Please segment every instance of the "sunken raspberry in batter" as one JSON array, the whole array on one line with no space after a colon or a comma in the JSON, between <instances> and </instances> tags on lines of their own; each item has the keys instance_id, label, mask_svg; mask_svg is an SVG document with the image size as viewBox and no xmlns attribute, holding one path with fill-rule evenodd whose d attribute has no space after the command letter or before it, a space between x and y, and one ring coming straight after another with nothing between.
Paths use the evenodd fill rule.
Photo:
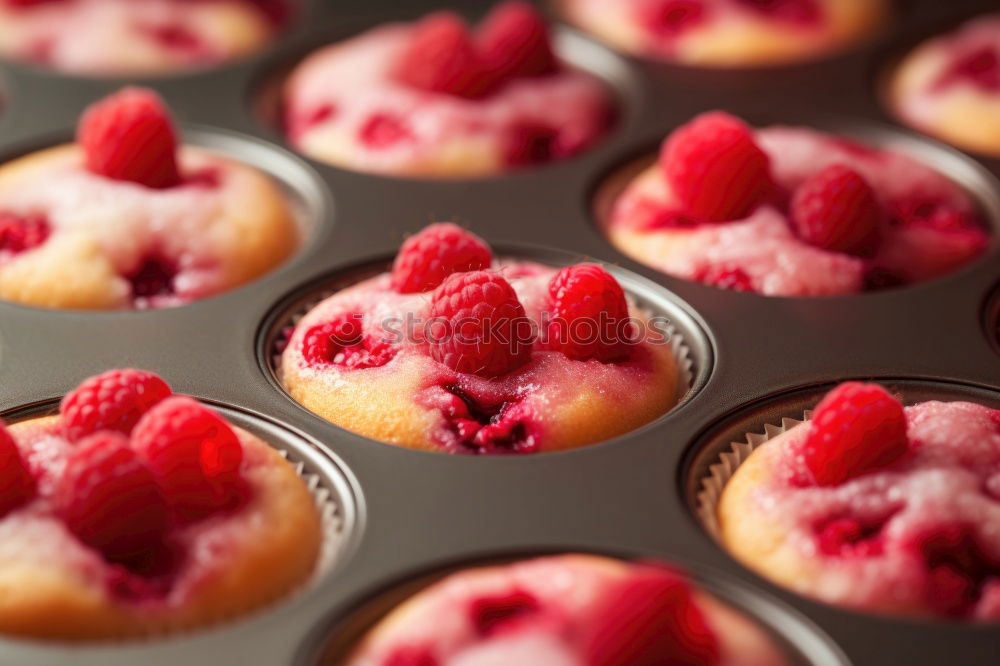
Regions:
<instances>
[{"instance_id":1,"label":"sunken raspberry in batter","mask_svg":"<svg viewBox=\"0 0 1000 666\"><path fill-rule=\"evenodd\" d=\"M934 169L900 153L861 144L850 139L805 128L775 126L756 130L728 114L710 111L676 130L665 140L658 161L632 180L614 203L604 227L610 239L624 253L667 274L723 288L775 296L823 296L847 294L920 282L951 273L979 257L991 241L976 203L958 185Z\"/></svg>"},{"instance_id":2,"label":"sunken raspberry in batter","mask_svg":"<svg viewBox=\"0 0 1000 666\"><path fill-rule=\"evenodd\" d=\"M316 566L321 540L320 517L308 488L281 454L250 433L232 426L216 413L191 398L175 396L161 378L140 370L114 370L88 379L63 399L59 414L0 426L0 609L0 634L43 639L84 640L132 637L202 627L255 609L286 595L306 581Z\"/></svg>"},{"instance_id":3,"label":"sunken raspberry in batter","mask_svg":"<svg viewBox=\"0 0 1000 666\"><path fill-rule=\"evenodd\" d=\"M531 262L496 260L483 240L452 224L434 224L404 242L391 271L338 292L317 305L298 322L283 353L280 366L283 384L294 399L324 418L344 428L386 443L434 452L484 454L552 452L598 442L639 427L669 410L685 387L670 343L645 312L630 304L618 281L596 264L581 264L560 270Z\"/></svg>"},{"instance_id":4,"label":"sunken raspberry in batter","mask_svg":"<svg viewBox=\"0 0 1000 666\"><path fill-rule=\"evenodd\" d=\"M185 304L227 291L267 273L289 257L300 241L292 207L275 181L257 169L199 148L179 145L173 123L159 98L150 91L130 87L95 104L80 118L76 142L36 152L0 166L0 298L34 306L96 310L160 308Z\"/></svg>"},{"instance_id":5,"label":"sunken raspberry in batter","mask_svg":"<svg viewBox=\"0 0 1000 666\"><path fill-rule=\"evenodd\" d=\"M764 576L799 593L856 610L891 614L996 622L1000 616L1000 412L975 403L929 401L905 407L877 384L845 383L830 392L818 405L810 422L795 427L765 442L738 468L725 487L717 509L723 544L735 557Z\"/></svg>"},{"instance_id":6,"label":"sunken raspberry in batter","mask_svg":"<svg viewBox=\"0 0 1000 666\"><path fill-rule=\"evenodd\" d=\"M285 88L286 126L290 142L302 152L321 161L356 170L401 175L435 177L473 177L569 158L592 146L608 130L614 111L609 88L594 76L568 66L555 55L546 23L528 3L514 1L501 4L473 29L456 15L441 11L412 24L383 25L348 41L324 48L308 57L292 74Z\"/></svg>"}]
</instances>

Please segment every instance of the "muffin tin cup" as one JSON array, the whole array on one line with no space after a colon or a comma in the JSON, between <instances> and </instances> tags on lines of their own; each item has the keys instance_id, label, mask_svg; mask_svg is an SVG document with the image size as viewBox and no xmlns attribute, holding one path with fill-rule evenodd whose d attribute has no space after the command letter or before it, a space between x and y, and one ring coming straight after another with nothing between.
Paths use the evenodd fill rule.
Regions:
<instances>
[{"instance_id":1,"label":"muffin tin cup","mask_svg":"<svg viewBox=\"0 0 1000 666\"><path fill-rule=\"evenodd\" d=\"M666 317L666 322L662 329L675 361L679 380L675 404L666 414L689 401L705 382L710 371L711 360L707 352L708 345L703 333L682 304L655 285L629 272L610 265L604 265L619 281L632 301L649 317ZM323 301L344 289L391 270L391 260L378 261L324 278L291 294L270 315L262 328L260 342L258 346L261 364L275 385L287 394L281 374L281 358L299 321ZM539 263L559 267L573 264L572 257L563 257L561 253L537 252ZM518 252L508 252L501 255L501 264L519 260ZM694 350L688 342L695 338Z\"/></svg>"},{"instance_id":2,"label":"muffin tin cup","mask_svg":"<svg viewBox=\"0 0 1000 666\"><path fill-rule=\"evenodd\" d=\"M304 196L314 220L301 250L283 266L246 286L204 301L170 310L104 313L57 311L0 303L0 412L21 414L32 405L48 406L86 377L114 367L139 367L161 374L179 393L210 397L238 426L261 421L300 438L310 463L335 470L346 523L335 564L304 589L269 609L218 626L150 642L67 646L0 637L0 662L29 666L63 663L91 666L239 663L248 666L314 666L336 619L379 595L391 583L451 565L511 553L596 552L688 563L696 573L705 567L779 602L821 629L850 663L975 666L996 661L997 627L902 620L864 615L821 604L772 585L735 562L710 537L693 511L701 480L731 443L815 405L821 389L847 378L912 378L905 386L959 386L965 396L992 402L999 381L1000 245L995 238L984 257L947 277L902 289L833 298L772 298L722 291L659 273L626 257L607 242L595 217L593 196L616 168L652 151L670 131L700 112L721 107L756 124L822 124L820 128L884 130L934 151L926 154L942 170L973 189L991 211L999 193L1000 159L961 153L899 126L881 100L879 78L913 38L975 13L995 9L995 0L907 0L883 34L840 55L803 64L730 71L670 65L624 55L572 28L559 28L560 53L606 80L620 97L618 126L591 150L564 162L462 182L396 178L351 172L291 153L265 99L277 79L311 50L382 22L413 19L447 4L436 0L304 0L301 15L265 50L245 60L210 69L140 80L163 96L194 139L202 131L253 139L253 155L232 144L232 156L257 163ZM271 370L278 323L301 311L325 291L384 270L404 238L434 220L450 219L468 227L503 254L555 265L588 261L604 262L639 301L665 299L694 362L692 389L681 404L650 424L608 442L545 456L484 457L429 455L373 442L328 423L291 401ZM84 106L127 83L123 78L78 78L7 62L1 71L0 156L5 159L63 140ZM449 3L472 19L482 15L495 0ZM767 621L766 611L746 607Z\"/></svg>"},{"instance_id":3,"label":"muffin tin cup","mask_svg":"<svg viewBox=\"0 0 1000 666\"><path fill-rule=\"evenodd\" d=\"M664 562L677 567L688 575L697 587L745 615L765 631L783 651L793 666L850 666L846 657L820 629L788 606L721 572L692 563ZM362 600L334 619L329 626L329 637L315 650L314 662L323 666L339 666L349 657L365 634L398 605L451 575L484 567L499 566L530 559L563 554L543 551L526 553L503 553L487 559L450 563L417 573L394 583ZM645 553L574 551L579 553L635 562L651 561Z\"/></svg>"},{"instance_id":4,"label":"muffin tin cup","mask_svg":"<svg viewBox=\"0 0 1000 666\"><path fill-rule=\"evenodd\" d=\"M714 426L694 455L687 480L687 498L695 516L709 536L722 547L717 511L725 486L754 451L769 441L800 425L809 423L813 409L803 409L804 404L816 404L833 385L820 389L808 389L796 392L795 397L781 397ZM1000 410L1000 393L979 387L904 379L874 379L908 405L931 400L976 402Z\"/></svg>"},{"instance_id":5,"label":"muffin tin cup","mask_svg":"<svg viewBox=\"0 0 1000 666\"><path fill-rule=\"evenodd\" d=\"M263 616L294 600L296 596L314 588L331 573L340 561L349 555L357 535L356 530L360 521L355 494L350 480L331 456L323 452L315 442L272 421L225 405L203 400L201 402L220 414L231 424L253 434L279 453L293 468L310 493L319 516L322 541L314 570L309 579L280 598L244 613L240 613L199 628L110 642L124 644L141 643L151 645L206 631L211 631L227 624L256 616ZM48 401L0 414L3 421L10 424L58 414L59 403ZM86 648L88 643L76 645Z\"/></svg>"}]
</instances>

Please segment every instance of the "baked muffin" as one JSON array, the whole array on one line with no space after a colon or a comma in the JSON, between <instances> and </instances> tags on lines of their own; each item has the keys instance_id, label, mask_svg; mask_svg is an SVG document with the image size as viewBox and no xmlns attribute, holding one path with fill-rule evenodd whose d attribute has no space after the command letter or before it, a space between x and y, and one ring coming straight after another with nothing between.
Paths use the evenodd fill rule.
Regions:
<instances>
[{"instance_id":1,"label":"baked muffin","mask_svg":"<svg viewBox=\"0 0 1000 666\"><path fill-rule=\"evenodd\" d=\"M0 590L0 633L23 638L85 640L134 637L200 627L256 609L287 594L307 580L316 566L321 540L320 518L309 490L281 454L250 433L229 425L220 416L190 398L175 396L159 377L138 370L116 370L88 379L63 399L58 415L27 420L0 430Z\"/></svg>"},{"instance_id":2,"label":"baked muffin","mask_svg":"<svg viewBox=\"0 0 1000 666\"><path fill-rule=\"evenodd\" d=\"M285 0L78 0L0 0L0 55L74 74L93 76L129 76L167 74L210 66L247 55L262 48L278 28L287 8Z\"/></svg>"},{"instance_id":3,"label":"baked muffin","mask_svg":"<svg viewBox=\"0 0 1000 666\"><path fill-rule=\"evenodd\" d=\"M818 404L810 422L798 425L764 443L738 468L724 488L717 508L723 546L740 561L780 585L826 602L868 612L995 622L1000 620L1000 412L974 403L929 401L906 407L877 384L845 383L833 390Z\"/></svg>"},{"instance_id":4,"label":"baked muffin","mask_svg":"<svg viewBox=\"0 0 1000 666\"><path fill-rule=\"evenodd\" d=\"M184 304L235 288L266 273L288 258L298 245L298 231L292 208L276 182L255 168L196 147L178 146L171 120L157 97L151 92L130 87L96 104L82 116L76 142L36 152L0 165L0 299L50 308L101 309L154 308Z\"/></svg>"},{"instance_id":5,"label":"baked muffin","mask_svg":"<svg viewBox=\"0 0 1000 666\"><path fill-rule=\"evenodd\" d=\"M473 32L458 15L441 11L413 24L395 24L378 27L352 39L322 49L308 57L292 73L285 87L286 128L291 145L317 160L360 171L423 177L472 177L572 157L589 147L604 135L612 121L613 107L609 88L595 77L561 62L553 52L547 25L527 2L507 2L497 7Z\"/></svg>"},{"instance_id":6,"label":"baked muffin","mask_svg":"<svg viewBox=\"0 0 1000 666\"><path fill-rule=\"evenodd\" d=\"M329 421L364 436L399 446L446 453L531 453L567 449L611 438L651 421L673 407L684 386L664 324L629 303L617 281L596 264L581 264L560 270L525 261L495 261L484 241L452 224L436 224L405 241L392 270L338 292L312 308L296 325L279 364L283 384L294 399Z\"/></svg>"},{"instance_id":7,"label":"baked muffin","mask_svg":"<svg viewBox=\"0 0 1000 666\"><path fill-rule=\"evenodd\" d=\"M955 183L934 169L898 152L867 146L846 138L804 128L777 126L754 130L728 114L713 112L701 115L673 132L664 143L658 161L635 177L611 206L605 224L610 241L627 255L667 274L720 287L775 296L821 296L845 294L915 283L945 275L977 259L990 242L976 203Z\"/></svg>"},{"instance_id":8,"label":"baked muffin","mask_svg":"<svg viewBox=\"0 0 1000 666\"><path fill-rule=\"evenodd\" d=\"M788 64L806 61L841 51L869 37L883 25L889 17L892 2L884 0L553 0L571 22L620 49L640 56L705 67L741 67Z\"/></svg>"},{"instance_id":9,"label":"baked muffin","mask_svg":"<svg viewBox=\"0 0 1000 666\"><path fill-rule=\"evenodd\" d=\"M544 664L548 666L651 666L661 664L683 664L687 666L783 666L790 663L764 630L746 616L690 583L682 573L659 565L630 563L589 555L563 555L460 571L416 594L379 621L345 662L345 666L393 666L397 665L444 666L491 666L501 664Z\"/></svg>"},{"instance_id":10,"label":"baked muffin","mask_svg":"<svg viewBox=\"0 0 1000 666\"><path fill-rule=\"evenodd\" d=\"M974 19L953 32L927 41L905 57L895 72L890 87L891 101L898 115L909 125L963 148L993 155L1000 155L1000 14L991 14Z\"/></svg>"}]
</instances>

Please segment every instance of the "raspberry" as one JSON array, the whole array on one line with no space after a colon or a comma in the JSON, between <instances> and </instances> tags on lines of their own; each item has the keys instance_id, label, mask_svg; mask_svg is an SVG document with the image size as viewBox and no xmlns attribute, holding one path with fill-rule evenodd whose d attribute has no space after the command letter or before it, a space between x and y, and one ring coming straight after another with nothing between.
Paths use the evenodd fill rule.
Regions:
<instances>
[{"instance_id":1,"label":"raspberry","mask_svg":"<svg viewBox=\"0 0 1000 666\"><path fill-rule=\"evenodd\" d=\"M496 377L516 369L530 359L532 341L531 324L511 285L499 274L483 271L452 274L434 292L428 316L433 323L428 332L429 350L431 357L458 372L471 373L486 377Z\"/></svg>"},{"instance_id":2,"label":"raspberry","mask_svg":"<svg viewBox=\"0 0 1000 666\"><path fill-rule=\"evenodd\" d=\"M883 552L883 544L879 536L882 524L871 526L864 525L858 520L851 518L838 518L828 522L818 530L818 541L821 552L828 555L847 557L868 557L878 555Z\"/></svg>"},{"instance_id":3,"label":"raspberry","mask_svg":"<svg viewBox=\"0 0 1000 666\"><path fill-rule=\"evenodd\" d=\"M395 69L395 78L404 84L420 90L450 94L458 97L473 98L481 96L485 91L485 72L468 27L462 19L454 13L445 11L432 14L416 24L409 46L401 53Z\"/></svg>"},{"instance_id":4,"label":"raspberry","mask_svg":"<svg viewBox=\"0 0 1000 666\"><path fill-rule=\"evenodd\" d=\"M303 338L302 345L302 352L307 363L316 367L330 364L350 369L378 367L387 364L395 355L399 349L387 341L381 340L373 335L363 336L363 315L359 313L344 313L332 320L309 329Z\"/></svg>"},{"instance_id":5,"label":"raspberry","mask_svg":"<svg viewBox=\"0 0 1000 666\"><path fill-rule=\"evenodd\" d=\"M956 59L951 66L940 74L933 87L938 90L954 84L968 82L986 92L993 92L1000 91L1000 53L995 46L991 44L974 49Z\"/></svg>"},{"instance_id":6,"label":"raspberry","mask_svg":"<svg viewBox=\"0 0 1000 666\"><path fill-rule=\"evenodd\" d=\"M0 252L7 252L13 254L18 254L42 245L48 238L51 232L48 222L42 215L20 215L9 212L0 212Z\"/></svg>"},{"instance_id":7,"label":"raspberry","mask_svg":"<svg viewBox=\"0 0 1000 666\"><path fill-rule=\"evenodd\" d=\"M741 120L721 112L710 112L699 116L670 135L664 143L659 160L665 176L688 213L707 221L723 221L739 219L748 215L770 192L769 158L755 143L751 130Z\"/></svg>"},{"instance_id":8,"label":"raspberry","mask_svg":"<svg viewBox=\"0 0 1000 666\"><path fill-rule=\"evenodd\" d=\"M804 461L815 482L822 486L833 486L887 466L905 454L908 450L907 425L902 404L879 385L849 382L840 385L825 396L814 411L809 433L802 450Z\"/></svg>"},{"instance_id":9,"label":"raspberry","mask_svg":"<svg viewBox=\"0 0 1000 666\"><path fill-rule=\"evenodd\" d=\"M127 88L96 103L86 110L78 126L77 138L84 151L86 166L92 172L115 180L130 181L152 188L165 188L177 185L181 180L176 159L177 140L170 116L159 97L152 91L140 88Z\"/></svg>"},{"instance_id":10,"label":"raspberry","mask_svg":"<svg viewBox=\"0 0 1000 666\"><path fill-rule=\"evenodd\" d=\"M480 598L470 601L469 612L472 622L480 636L487 637L496 633L505 626L520 619L538 612L540 608L538 601L533 595L521 590L515 590L507 594Z\"/></svg>"},{"instance_id":11,"label":"raspberry","mask_svg":"<svg viewBox=\"0 0 1000 666\"><path fill-rule=\"evenodd\" d=\"M956 524L936 526L918 533L912 540L911 544L925 562L927 571L925 599L936 612L942 615L956 617L966 616L980 598L988 581L995 580L1000 573L1000 561L989 555L976 538L974 529L969 525Z\"/></svg>"},{"instance_id":12,"label":"raspberry","mask_svg":"<svg viewBox=\"0 0 1000 666\"><path fill-rule=\"evenodd\" d=\"M877 245L883 212L875 192L859 174L846 166L834 164L809 178L796 190L791 203L791 217L795 231L807 243L823 249L845 253L870 256Z\"/></svg>"},{"instance_id":13,"label":"raspberry","mask_svg":"<svg viewBox=\"0 0 1000 666\"><path fill-rule=\"evenodd\" d=\"M164 381L152 373L131 369L109 371L87 379L63 398L60 408L64 432L68 440L76 442L103 429L128 435L142 416L156 404L171 395L171 389Z\"/></svg>"},{"instance_id":14,"label":"raspberry","mask_svg":"<svg viewBox=\"0 0 1000 666\"><path fill-rule=\"evenodd\" d=\"M733 267L717 266L706 269L698 274L697 279L704 284L715 287L740 292L755 292L752 280L746 272L739 268Z\"/></svg>"},{"instance_id":15,"label":"raspberry","mask_svg":"<svg viewBox=\"0 0 1000 666\"><path fill-rule=\"evenodd\" d=\"M35 481L28 468L13 437L1 421L0 423L0 517L28 501L35 494Z\"/></svg>"},{"instance_id":16,"label":"raspberry","mask_svg":"<svg viewBox=\"0 0 1000 666\"><path fill-rule=\"evenodd\" d=\"M479 27L477 43L484 66L498 82L518 77L529 77L547 75L556 72L559 66L552 49L548 26L537 10L527 2L512 0L499 5L487 16Z\"/></svg>"},{"instance_id":17,"label":"raspberry","mask_svg":"<svg viewBox=\"0 0 1000 666\"><path fill-rule=\"evenodd\" d=\"M659 37L667 39L674 38L703 22L707 17L706 8L702 0L656 0L640 5L638 9L640 21Z\"/></svg>"},{"instance_id":18,"label":"raspberry","mask_svg":"<svg viewBox=\"0 0 1000 666\"><path fill-rule=\"evenodd\" d=\"M359 131L359 138L368 148L377 150L390 148L402 142L413 140L413 135L406 121L400 116L395 114L382 112L372 116L364 123Z\"/></svg>"},{"instance_id":19,"label":"raspberry","mask_svg":"<svg viewBox=\"0 0 1000 666\"><path fill-rule=\"evenodd\" d=\"M230 508L241 500L245 487L239 472L243 457L242 446L235 432L221 417L191 398L172 397L164 400L144 415L132 432L132 443L140 458L149 466L177 515L184 520L197 520L213 512Z\"/></svg>"},{"instance_id":20,"label":"raspberry","mask_svg":"<svg viewBox=\"0 0 1000 666\"><path fill-rule=\"evenodd\" d=\"M430 291L438 286L450 275L454 273L488 269L493 260L489 246L477 236L451 223L437 223L429 226L403 243L393 265L392 280L394 288L401 293L413 293Z\"/></svg>"},{"instance_id":21,"label":"raspberry","mask_svg":"<svg viewBox=\"0 0 1000 666\"><path fill-rule=\"evenodd\" d=\"M694 600L689 585L678 575L661 567L645 566L611 589L583 628L584 663L590 666L659 666L667 664L674 666L711 666L719 663L720 652L716 638Z\"/></svg>"},{"instance_id":22,"label":"raspberry","mask_svg":"<svg viewBox=\"0 0 1000 666\"><path fill-rule=\"evenodd\" d=\"M81 541L98 550L108 559L114 561L127 561L142 555L161 543L170 525L168 506L150 470L141 462L124 435L114 432L99 432L84 440L68 454L65 468L56 488L57 511L68 527Z\"/></svg>"},{"instance_id":23,"label":"raspberry","mask_svg":"<svg viewBox=\"0 0 1000 666\"><path fill-rule=\"evenodd\" d=\"M606 363L627 357L633 329L624 292L618 282L600 266L593 264L580 264L561 269L549 282L550 312L552 318L548 325L546 348L562 352L570 358L578 360L596 359Z\"/></svg>"},{"instance_id":24,"label":"raspberry","mask_svg":"<svg viewBox=\"0 0 1000 666\"><path fill-rule=\"evenodd\" d=\"M389 654L385 659L382 666L439 666L439 662L434 656L432 649L428 646L416 645L403 645Z\"/></svg>"}]
</instances>

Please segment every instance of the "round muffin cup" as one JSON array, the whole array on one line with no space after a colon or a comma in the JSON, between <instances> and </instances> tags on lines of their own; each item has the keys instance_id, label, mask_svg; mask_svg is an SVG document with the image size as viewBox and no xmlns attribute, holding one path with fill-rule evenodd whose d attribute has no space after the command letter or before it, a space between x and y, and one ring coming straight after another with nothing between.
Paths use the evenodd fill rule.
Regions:
<instances>
[{"instance_id":1,"label":"round muffin cup","mask_svg":"<svg viewBox=\"0 0 1000 666\"><path fill-rule=\"evenodd\" d=\"M687 490L689 504L699 522L716 543L721 545L717 508L725 486L739 468L755 450L766 442L811 419L813 408L834 384L820 388L800 392L794 397L780 401L786 406L768 405L750 411L757 415L737 416L732 420L716 427L696 453L689 467ZM1000 409L1000 395L984 388L919 380L876 379L865 379L882 385L908 405L931 400L976 402Z\"/></svg>"},{"instance_id":2,"label":"round muffin cup","mask_svg":"<svg viewBox=\"0 0 1000 666\"><path fill-rule=\"evenodd\" d=\"M399 579L390 581L364 598L358 600L338 616L333 618L323 632L316 632L325 637L309 655L308 663L316 663L325 666L339 666L345 662L365 635L398 606L453 574L552 556L568 555L593 556L630 563L660 562L677 567L703 594L735 611L762 629L779 647L793 666L848 666L849 662L840 650L809 620L778 601L733 578L710 569L639 553L609 553L581 549L561 552L544 551L524 553L506 553L470 561L450 562L428 570L418 571Z\"/></svg>"},{"instance_id":3,"label":"round muffin cup","mask_svg":"<svg viewBox=\"0 0 1000 666\"><path fill-rule=\"evenodd\" d=\"M320 303L339 291L391 269L391 263L375 262L343 273L343 277L333 277L320 281L315 285L287 298L286 305L275 310L265 323L259 349L262 365L271 380L284 394L288 395L281 374L281 358L299 321ZM708 360L700 357L675 321L685 314L675 305L664 307L663 299L646 298L627 285L627 274L613 266L602 264L620 282L627 295L647 314L662 314L668 317L669 323L661 329L670 346L678 373L676 402L667 413L676 409L691 399L708 378ZM502 263L515 259L508 253L501 253L498 260ZM550 265L544 258L530 257L532 261ZM683 327L693 333L697 330L693 325ZM559 265L570 265L574 262L564 263Z\"/></svg>"},{"instance_id":4,"label":"round muffin cup","mask_svg":"<svg viewBox=\"0 0 1000 666\"><path fill-rule=\"evenodd\" d=\"M176 637L214 629L228 623L268 612L282 605L316 584L332 571L353 542L356 513L350 481L332 459L303 437L272 421L206 400L198 401L220 414L229 424L252 434L274 449L290 464L313 498L319 516L322 541L313 572L308 579L273 602L235 614L203 626L111 641L124 644L170 640ZM14 410L1 416L10 424L58 414L58 403L45 403ZM74 643L86 647L96 641L82 641ZM101 639L97 644L109 642Z\"/></svg>"}]
</instances>

